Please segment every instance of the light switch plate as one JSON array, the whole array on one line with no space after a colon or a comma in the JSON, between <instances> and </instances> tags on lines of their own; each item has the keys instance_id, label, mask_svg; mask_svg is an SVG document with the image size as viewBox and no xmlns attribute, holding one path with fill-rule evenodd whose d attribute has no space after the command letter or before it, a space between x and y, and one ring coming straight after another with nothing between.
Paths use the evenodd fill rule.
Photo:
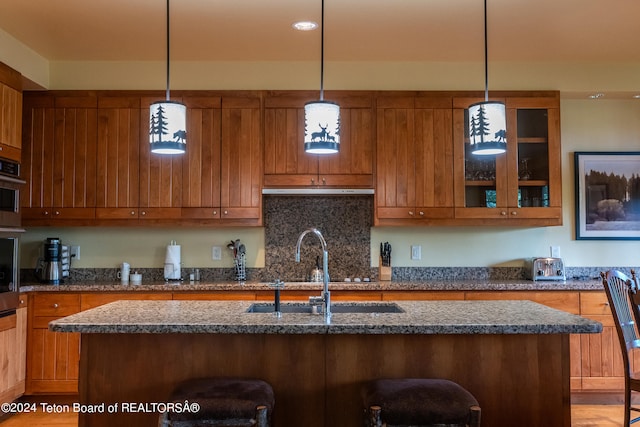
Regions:
<instances>
[{"instance_id":1,"label":"light switch plate","mask_svg":"<svg viewBox=\"0 0 640 427\"><path fill-rule=\"evenodd\" d=\"M411 259L414 260L421 260L421 246L419 245L412 245L411 248Z\"/></svg>"},{"instance_id":2,"label":"light switch plate","mask_svg":"<svg viewBox=\"0 0 640 427\"><path fill-rule=\"evenodd\" d=\"M218 246L212 246L212 260L221 260L222 258L222 248Z\"/></svg>"},{"instance_id":3,"label":"light switch plate","mask_svg":"<svg viewBox=\"0 0 640 427\"><path fill-rule=\"evenodd\" d=\"M551 257L554 258L560 258L561 256L560 246L552 246L550 247Z\"/></svg>"}]
</instances>

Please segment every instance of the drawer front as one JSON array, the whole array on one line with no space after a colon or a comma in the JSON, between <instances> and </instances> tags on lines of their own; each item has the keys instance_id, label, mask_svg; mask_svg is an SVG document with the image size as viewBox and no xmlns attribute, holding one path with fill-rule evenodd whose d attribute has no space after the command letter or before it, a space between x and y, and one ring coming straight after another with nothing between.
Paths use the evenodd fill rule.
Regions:
<instances>
[{"instance_id":1,"label":"drawer front","mask_svg":"<svg viewBox=\"0 0 640 427\"><path fill-rule=\"evenodd\" d=\"M172 300L172 293L146 293L130 291L125 293L86 293L81 296L81 307L82 311L120 300Z\"/></svg>"},{"instance_id":2,"label":"drawer front","mask_svg":"<svg viewBox=\"0 0 640 427\"><path fill-rule=\"evenodd\" d=\"M580 292L580 302L581 314L586 315L611 315L611 309L606 295L604 291L600 291L596 292Z\"/></svg>"},{"instance_id":3,"label":"drawer front","mask_svg":"<svg viewBox=\"0 0 640 427\"><path fill-rule=\"evenodd\" d=\"M62 317L74 314L80 311L80 294L62 294L54 292L49 293L42 293L34 295L33 308L33 316Z\"/></svg>"}]
</instances>

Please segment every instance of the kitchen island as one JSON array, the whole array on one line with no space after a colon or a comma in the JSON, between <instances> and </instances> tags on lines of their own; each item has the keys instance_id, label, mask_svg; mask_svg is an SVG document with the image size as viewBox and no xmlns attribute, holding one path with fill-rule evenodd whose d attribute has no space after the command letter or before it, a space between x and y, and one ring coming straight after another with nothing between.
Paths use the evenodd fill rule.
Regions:
<instances>
[{"instance_id":1,"label":"kitchen island","mask_svg":"<svg viewBox=\"0 0 640 427\"><path fill-rule=\"evenodd\" d=\"M261 378L271 383L277 396L273 426L361 426L360 385L368 379L384 377L419 377L448 378L458 382L476 396L482 408L482 425L497 427L509 425L570 427L569 334L601 332L600 323L528 301L398 301L403 313L335 313L328 324L321 315L286 313L279 318L270 313L247 313L251 301L118 301L51 322L51 331L81 332L80 403L97 410L79 414L80 426L155 426L158 417L157 407L146 405L166 402L174 384L183 379L206 376L247 376ZM119 409L109 413L106 409L116 404Z\"/></svg>"}]
</instances>

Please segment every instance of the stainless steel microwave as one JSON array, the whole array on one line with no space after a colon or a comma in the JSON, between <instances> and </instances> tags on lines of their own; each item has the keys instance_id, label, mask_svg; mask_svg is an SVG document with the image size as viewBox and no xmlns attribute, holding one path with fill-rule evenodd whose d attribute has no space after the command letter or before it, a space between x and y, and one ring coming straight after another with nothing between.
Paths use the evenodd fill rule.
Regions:
<instances>
[{"instance_id":1,"label":"stainless steel microwave","mask_svg":"<svg viewBox=\"0 0 640 427\"><path fill-rule=\"evenodd\" d=\"M20 193L21 189L26 182L23 180L19 179L20 171L20 164L10 160L0 158L0 227L20 227L21 223L20 202Z\"/></svg>"}]
</instances>

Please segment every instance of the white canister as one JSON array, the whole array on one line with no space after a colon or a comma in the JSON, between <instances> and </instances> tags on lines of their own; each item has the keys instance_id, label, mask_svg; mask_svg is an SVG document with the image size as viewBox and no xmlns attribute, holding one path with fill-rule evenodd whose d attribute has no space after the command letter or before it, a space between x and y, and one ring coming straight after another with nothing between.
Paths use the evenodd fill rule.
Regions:
<instances>
[{"instance_id":1,"label":"white canister","mask_svg":"<svg viewBox=\"0 0 640 427\"><path fill-rule=\"evenodd\" d=\"M132 273L130 276L130 280L132 285L140 285L142 280L142 274L138 273Z\"/></svg>"}]
</instances>

